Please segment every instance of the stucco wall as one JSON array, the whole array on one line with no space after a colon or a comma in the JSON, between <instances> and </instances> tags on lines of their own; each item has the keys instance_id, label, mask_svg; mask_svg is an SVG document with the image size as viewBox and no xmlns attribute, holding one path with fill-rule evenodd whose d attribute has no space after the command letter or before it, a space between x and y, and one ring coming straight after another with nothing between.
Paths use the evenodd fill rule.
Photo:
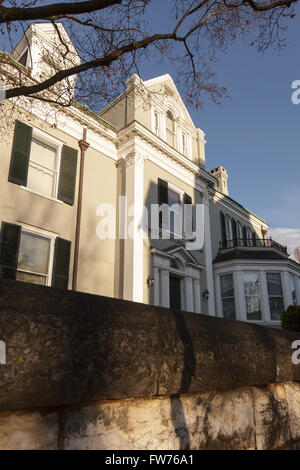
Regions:
<instances>
[{"instance_id":1,"label":"stucco wall","mask_svg":"<svg viewBox=\"0 0 300 470\"><path fill-rule=\"evenodd\" d=\"M0 194L0 228L2 221L24 225L38 230L45 230L71 241L71 255L69 277L69 289L72 284L78 194L80 163L80 151L77 139L68 134L68 126L65 132L40 119L16 109L11 116L43 132L78 151L76 182L74 205L68 205L56 199L52 199L36 193L8 181L14 132L14 125L6 135L0 135L1 153ZM77 284L79 290L110 296L119 295L114 291L115 273L115 240L99 240L96 235L96 227L100 219L96 215L97 207L102 203L110 204L116 207L117 192L116 191L117 171L114 159L105 154L105 147L103 153L97 151L92 144L87 151L85 158L81 231L79 259L79 268ZM81 139L83 126L70 118L67 124L74 127ZM96 145L103 145L104 139L89 130L87 140L96 139ZM8 113L11 112L8 106Z\"/></svg>"},{"instance_id":2,"label":"stucco wall","mask_svg":"<svg viewBox=\"0 0 300 470\"><path fill-rule=\"evenodd\" d=\"M300 366L292 363L292 343L300 335L265 327L102 297L11 281L1 279L0 284L0 339L6 343L7 364L0 366L0 448L111 448L118 449L147 448L151 449L208 448L299 448L300 411L299 396Z\"/></svg>"}]
</instances>

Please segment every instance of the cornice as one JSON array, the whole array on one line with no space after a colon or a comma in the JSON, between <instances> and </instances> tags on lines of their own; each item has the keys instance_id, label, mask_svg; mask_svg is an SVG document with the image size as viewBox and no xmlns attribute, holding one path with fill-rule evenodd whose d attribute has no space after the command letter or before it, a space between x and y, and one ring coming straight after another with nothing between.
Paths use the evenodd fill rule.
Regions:
<instances>
[{"instance_id":1,"label":"cornice","mask_svg":"<svg viewBox=\"0 0 300 470\"><path fill-rule=\"evenodd\" d=\"M206 183L211 184L215 183L215 179L204 170L197 165L175 149L171 147L163 140L156 135L141 124L136 121L132 121L126 128L121 129L118 133L119 145L121 145L124 139L130 137L138 137L145 142L150 145L154 148L158 150L166 156L180 165L194 175L202 178Z\"/></svg>"}]
</instances>

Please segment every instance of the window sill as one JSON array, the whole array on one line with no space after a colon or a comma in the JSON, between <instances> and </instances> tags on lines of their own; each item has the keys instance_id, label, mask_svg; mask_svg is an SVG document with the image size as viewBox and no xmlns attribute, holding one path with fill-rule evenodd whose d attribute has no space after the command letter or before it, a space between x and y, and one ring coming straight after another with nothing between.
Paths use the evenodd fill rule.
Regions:
<instances>
[{"instance_id":1,"label":"window sill","mask_svg":"<svg viewBox=\"0 0 300 470\"><path fill-rule=\"evenodd\" d=\"M24 186L20 186L22 190L24 190L33 194L37 195L53 202L59 203L60 204L64 204L63 201L61 201L56 198L44 195Z\"/></svg>"}]
</instances>

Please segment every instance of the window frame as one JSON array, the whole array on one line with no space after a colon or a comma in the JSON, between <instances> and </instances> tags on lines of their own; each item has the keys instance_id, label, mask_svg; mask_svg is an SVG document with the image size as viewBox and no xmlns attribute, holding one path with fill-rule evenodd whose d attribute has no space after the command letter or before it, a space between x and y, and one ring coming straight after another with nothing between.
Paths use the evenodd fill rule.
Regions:
<instances>
[{"instance_id":1,"label":"window frame","mask_svg":"<svg viewBox=\"0 0 300 470\"><path fill-rule=\"evenodd\" d=\"M261 282L260 275L260 271L250 270L243 270L242 273L243 293L245 308L246 321L250 322L257 321L263 321L263 295ZM247 305L246 297L250 297L250 295L246 296L245 289L245 281L244 276L247 274L256 274L257 278L258 286L258 294L256 295L252 295L251 297L258 297L259 301L260 309L260 318L254 319L252 319L248 318Z\"/></svg>"},{"instance_id":2,"label":"window frame","mask_svg":"<svg viewBox=\"0 0 300 470\"><path fill-rule=\"evenodd\" d=\"M58 199L58 191L60 170L62 153L63 143L57 139L45 133L39 129L32 127L32 139L40 142L53 148L55 148L56 152L55 163L55 167L53 171L54 175L53 196L50 196L29 187L27 182L27 186L21 186L21 188L29 191L33 193L55 201L60 203L64 203ZM28 166L28 174L30 170L31 156L31 148L30 150ZM43 165L37 164L41 166Z\"/></svg>"},{"instance_id":3,"label":"window frame","mask_svg":"<svg viewBox=\"0 0 300 470\"><path fill-rule=\"evenodd\" d=\"M175 122L175 118L173 112L170 110L169 109L166 113L166 140L167 144L171 146L172 148L176 148L176 144L175 146L176 140L176 135ZM168 142L168 133L169 131L172 136L172 144ZM172 122L173 126L173 130L169 129L168 124L167 126L168 120ZM170 115L172 116L172 119L167 116Z\"/></svg>"},{"instance_id":4,"label":"window frame","mask_svg":"<svg viewBox=\"0 0 300 470\"><path fill-rule=\"evenodd\" d=\"M274 298L274 297L282 299L283 309L284 312L284 289L282 277L282 272L278 271L265 271L265 275L267 287L268 305L269 305L270 319L272 321L280 321L280 319L273 319L272 317L272 313L270 303L270 298ZM269 291L268 276L270 274L275 274L279 275L280 279L281 287L281 295L270 295Z\"/></svg>"},{"instance_id":5,"label":"window frame","mask_svg":"<svg viewBox=\"0 0 300 470\"><path fill-rule=\"evenodd\" d=\"M225 218L225 224L226 242L226 246L227 248L231 248L233 238L232 227L232 219L228 214L224 214Z\"/></svg>"},{"instance_id":6,"label":"window frame","mask_svg":"<svg viewBox=\"0 0 300 470\"><path fill-rule=\"evenodd\" d=\"M230 273L226 273L220 274L219 278L220 286L220 293L221 301L222 313L222 317L228 319L232 319L236 320L236 302L235 285L233 272L228 272ZM227 276L231 276L232 282L233 296L223 296L222 293L222 278L223 278ZM224 304L223 300L227 300L225 299L233 299L234 311L234 318L226 317L224 315Z\"/></svg>"},{"instance_id":7,"label":"window frame","mask_svg":"<svg viewBox=\"0 0 300 470\"><path fill-rule=\"evenodd\" d=\"M154 133L158 136L160 137L161 133L160 131L161 125L161 120L160 113L156 110L154 110Z\"/></svg>"},{"instance_id":8,"label":"window frame","mask_svg":"<svg viewBox=\"0 0 300 470\"><path fill-rule=\"evenodd\" d=\"M42 274L31 271L23 270L18 268L18 259L17 264L16 272L20 272L35 275L47 277L47 281L44 286L52 286L53 264L54 259L55 241L59 235L55 233L51 232L38 228L24 224L18 223L21 227L20 241L21 243L22 234L23 232L43 237L44 238L48 238L50 241L50 245L48 265L48 272L45 276Z\"/></svg>"}]
</instances>

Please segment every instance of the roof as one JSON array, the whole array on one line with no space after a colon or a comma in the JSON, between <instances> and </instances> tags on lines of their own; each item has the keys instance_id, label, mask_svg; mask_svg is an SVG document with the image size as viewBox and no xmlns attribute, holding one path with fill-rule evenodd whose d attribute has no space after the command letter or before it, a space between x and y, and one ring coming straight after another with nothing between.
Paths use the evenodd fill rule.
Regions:
<instances>
[{"instance_id":1,"label":"roof","mask_svg":"<svg viewBox=\"0 0 300 470\"><path fill-rule=\"evenodd\" d=\"M237 248L232 249L223 251L218 254L214 260L214 263L219 263L231 260L241 259L242 260L280 260L285 261L290 259L287 256L277 251L270 248L264 248L254 249L244 248Z\"/></svg>"},{"instance_id":2,"label":"roof","mask_svg":"<svg viewBox=\"0 0 300 470\"><path fill-rule=\"evenodd\" d=\"M235 200L227 195L226 195L216 188L213 189L220 194L225 198L229 200L238 206L252 215L260 220L267 225L268 225L268 222L264 219L263 219L255 214L255 213L251 211Z\"/></svg>"}]
</instances>

